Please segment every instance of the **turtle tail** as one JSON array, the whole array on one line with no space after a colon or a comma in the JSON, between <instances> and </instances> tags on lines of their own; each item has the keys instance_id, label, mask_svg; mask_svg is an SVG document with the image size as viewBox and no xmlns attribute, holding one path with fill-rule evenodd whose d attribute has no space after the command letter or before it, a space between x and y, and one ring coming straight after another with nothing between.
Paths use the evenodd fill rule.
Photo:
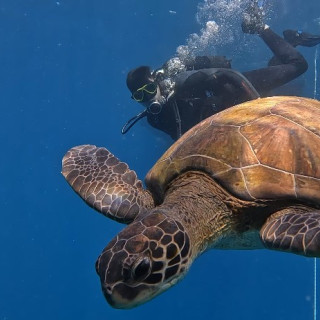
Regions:
<instances>
[{"instance_id":1,"label":"turtle tail","mask_svg":"<svg viewBox=\"0 0 320 320\"><path fill-rule=\"evenodd\" d=\"M138 179L136 173L128 167L126 163L122 162L106 149L97 147L93 145L83 145L72 148L68 151L63 158L62 163L62 174L74 190L88 205L104 215L112 219L122 223L129 223L135 219L139 214L147 209L154 207L154 203L150 192L144 190L141 180Z\"/></svg>"}]
</instances>

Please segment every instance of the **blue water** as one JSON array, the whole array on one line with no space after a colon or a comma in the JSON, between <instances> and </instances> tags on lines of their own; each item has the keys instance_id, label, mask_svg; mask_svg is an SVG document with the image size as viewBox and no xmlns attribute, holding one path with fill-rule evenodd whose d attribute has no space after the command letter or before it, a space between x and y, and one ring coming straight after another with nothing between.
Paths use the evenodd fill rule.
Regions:
<instances>
[{"instance_id":1,"label":"blue water","mask_svg":"<svg viewBox=\"0 0 320 320\"><path fill-rule=\"evenodd\" d=\"M158 67L175 53L177 46L183 44L192 32L198 33L202 27L195 19L199 0L169 0L153 1L131 0L0 0L0 100L1 172L0 195L1 210L0 239L0 320L41 319L118 319L167 319L313 319L313 260L283 253L267 251L210 251L197 260L183 281L149 303L129 311L114 310L104 300L94 266L95 260L103 248L122 226L105 218L92 210L71 190L60 173L62 156L72 146L89 143L107 147L121 159L128 162L141 178L173 141L141 120L125 137L119 132L126 120L141 111L141 107L132 101L125 84L126 73L131 69L142 64ZM320 0L275 0L267 21L278 33L287 28L296 28L320 34ZM230 17L224 22L239 30L233 40L229 38L212 49L233 59L233 65L240 71L267 64L270 53L257 36L243 36L236 22ZM285 92L314 97L314 60L315 48L301 48L310 65L307 73L282 90Z\"/></svg>"}]
</instances>

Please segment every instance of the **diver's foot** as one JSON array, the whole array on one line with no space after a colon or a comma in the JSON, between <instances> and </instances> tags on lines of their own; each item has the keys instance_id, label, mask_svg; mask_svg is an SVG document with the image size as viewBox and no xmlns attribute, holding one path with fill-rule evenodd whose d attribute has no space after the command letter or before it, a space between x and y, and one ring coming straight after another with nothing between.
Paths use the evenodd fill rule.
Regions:
<instances>
[{"instance_id":1,"label":"diver's foot","mask_svg":"<svg viewBox=\"0 0 320 320\"><path fill-rule=\"evenodd\" d=\"M308 47L312 47L320 43L320 35L313 35L308 33L295 30L287 30L283 31L284 39L293 46L295 47L299 45L302 46Z\"/></svg>"},{"instance_id":2,"label":"diver's foot","mask_svg":"<svg viewBox=\"0 0 320 320\"><path fill-rule=\"evenodd\" d=\"M243 33L255 34L259 34L264 30L266 26L264 22L263 23L264 12L262 7L258 5L256 1L253 1L244 12L243 15L243 20L241 25Z\"/></svg>"}]
</instances>

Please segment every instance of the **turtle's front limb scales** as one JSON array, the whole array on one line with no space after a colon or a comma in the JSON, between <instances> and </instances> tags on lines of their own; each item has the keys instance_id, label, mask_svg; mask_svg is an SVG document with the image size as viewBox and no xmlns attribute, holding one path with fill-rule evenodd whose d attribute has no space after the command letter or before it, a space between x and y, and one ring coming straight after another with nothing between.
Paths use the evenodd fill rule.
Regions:
<instances>
[{"instance_id":1,"label":"turtle's front limb scales","mask_svg":"<svg viewBox=\"0 0 320 320\"><path fill-rule=\"evenodd\" d=\"M277 250L288 252L311 257L320 257L320 211L306 206L293 206L279 211L271 215L267 220L261 229L260 236L263 243L268 249Z\"/></svg>"},{"instance_id":2,"label":"turtle's front limb scales","mask_svg":"<svg viewBox=\"0 0 320 320\"><path fill-rule=\"evenodd\" d=\"M104 215L119 222L126 223L130 223L142 212L154 206L153 200L149 191L144 190L142 183L137 177L136 173L128 167L126 163L122 162L106 149L97 147L93 145L82 145L70 149L63 158L63 162L62 173L75 192L89 205Z\"/></svg>"}]
</instances>

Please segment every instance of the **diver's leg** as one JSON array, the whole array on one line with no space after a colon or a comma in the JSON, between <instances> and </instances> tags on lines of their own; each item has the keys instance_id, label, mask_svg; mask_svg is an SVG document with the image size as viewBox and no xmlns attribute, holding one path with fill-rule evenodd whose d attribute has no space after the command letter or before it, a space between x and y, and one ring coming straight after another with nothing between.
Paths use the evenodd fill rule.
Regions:
<instances>
[{"instance_id":1,"label":"diver's leg","mask_svg":"<svg viewBox=\"0 0 320 320\"><path fill-rule=\"evenodd\" d=\"M300 31L288 29L283 31L284 40L294 47L301 46L308 47L312 47L317 45L320 44L320 35L315 35L308 33ZM268 66L273 66L277 65L282 64L282 62L280 58L276 56L274 56L268 61Z\"/></svg>"},{"instance_id":2,"label":"diver's leg","mask_svg":"<svg viewBox=\"0 0 320 320\"><path fill-rule=\"evenodd\" d=\"M261 69L243 73L256 89L262 95L273 89L278 87L294 79L306 71L309 66L303 56L289 43L270 29L268 25L264 24L263 20L264 16L263 8L259 5L258 1L253 0L244 12L242 24L241 26L244 33L258 34L270 49L278 60L276 65L274 65Z\"/></svg>"},{"instance_id":3,"label":"diver's leg","mask_svg":"<svg viewBox=\"0 0 320 320\"><path fill-rule=\"evenodd\" d=\"M269 27L262 32L261 31L260 36L272 51L274 55L269 61L268 66L275 66L283 64L288 64L293 63L297 68L297 74L300 70L304 70L300 73L306 72L305 68L307 69L307 64L303 56L294 48L293 43L282 38L271 30Z\"/></svg>"},{"instance_id":4,"label":"diver's leg","mask_svg":"<svg viewBox=\"0 0 320 320\"><path fill-rule=\"evenodd\" d=\"M288 42L284 39L278 35L269 28L265 28L260 34L260 36L267 45L282 64L294 64L298 68L297 72L300 71L302 72L299 75L307 70L307 63L303 56Z\"/></svg>"},{"instance_id":5,"label":"diver's leg","mask_svg":"<svg viewBox=\"0 0 320 320\"><path fill-rule=\"evenodd\" d=\"M266 27L259 35L268 46L274 54L280 61L281 64L243 73L256 89L262 95L273 89L278 87L296 78L307 70L308 64L302 55L292 46L268 27Z\"/></svg>"}]
</instances>

